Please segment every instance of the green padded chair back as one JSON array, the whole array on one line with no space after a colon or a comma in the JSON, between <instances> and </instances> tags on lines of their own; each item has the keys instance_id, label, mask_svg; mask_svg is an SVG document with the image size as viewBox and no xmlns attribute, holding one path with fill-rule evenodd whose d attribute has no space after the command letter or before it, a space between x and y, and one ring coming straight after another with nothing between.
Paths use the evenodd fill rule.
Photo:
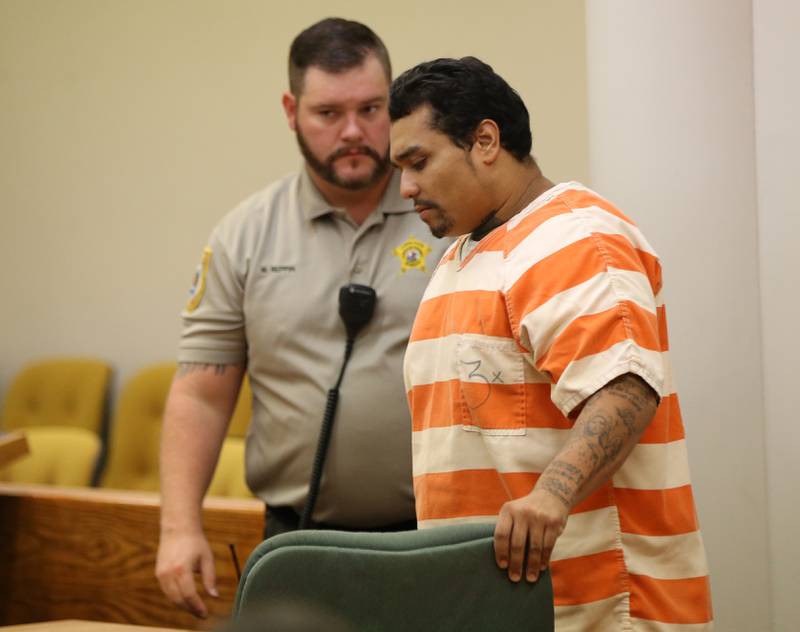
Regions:
<instances>
[{"instance_id":1,"label":"green padded chair back","mask_svg":"<svg viewBox=\"0 0 800 632\"><path fill-rule=\"evenodd\" d=\"M360 632L456 631L461 632L504 630L545 632L554 630L553 596L549 573L544 572L535 584L510 582L506 574L495 565L492 541L494 524L466 524L398 533L359 533L309 530L278 535L260 544L249 558L239 584L234 611L236 617L245 617L263 607L263 603L279 600L295 603L299 601L336 613Z\"/></svg>"}]
</instances>

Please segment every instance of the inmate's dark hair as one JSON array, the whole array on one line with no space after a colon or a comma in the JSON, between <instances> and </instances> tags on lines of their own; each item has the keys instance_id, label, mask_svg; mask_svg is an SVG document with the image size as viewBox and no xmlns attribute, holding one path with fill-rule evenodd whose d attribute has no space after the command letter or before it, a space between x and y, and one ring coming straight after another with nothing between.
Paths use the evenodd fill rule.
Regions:
<instances>
[{"instance_id":1,"label":"inmate's dark hair","mask_svg":"<svg viewBox=\"0 0 800 632\"><path fill-rule=\"evenodd\" d=\"M530 154L532 143L528 110L517 92L488 65L473 56L459 59L442 58L420 64L400 75L391 85L389 112L392 121L408 116L420 107L430 105L432 112L431 126L448 136L457 146L469 149L474 143L474 132L482 119L492 119L499 127L501 145L519 161L527 160Z\"/></svg>"},{"instance_id":2,"label":"inmate's dark hair","mask_svg":"<svg viewBox=\"0 0 800 632\"><path fill-rule=\"evenodd\" d=\"M339 73L360 66L370 53L375 54L382 65L388 81L391 81L392 72L388 51L380 38L369 28L361 23L340 18L326 18L305 29L293 40L289 54L289 83L292 94L298 97L302 94L305 72L309 67L316 66L329 73Z\"/></svg>"}]
</instances>

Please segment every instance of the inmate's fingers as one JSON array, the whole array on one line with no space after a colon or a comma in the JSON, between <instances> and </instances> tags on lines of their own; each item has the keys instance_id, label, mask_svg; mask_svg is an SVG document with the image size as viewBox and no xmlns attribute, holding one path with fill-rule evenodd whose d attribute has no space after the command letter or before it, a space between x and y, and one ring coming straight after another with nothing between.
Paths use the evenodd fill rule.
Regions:
<instances>
[{"instance_id":1,"label":"inmate's fingers","mask_svg":"<svg viewBox=\"0 0 800 632\"><path fill-rule=\"evenodd\" d=\"M514 521L510 538L510 556L508 568L508 575L510 580L514 582L519 581L522 575L522 570L525 557L528 538L528 529L526 524L522 521Z\"/></svg>"},{"instance_id":2,"label":"inmate's fingers","mask_svg":"<svg viewBox=\"0 0 800 632\"><path fill-rule=\"evenodd\" d=\"M535 582L538 578L544 553L542 544L543 536L543 531L540 525L534 525L530 528L529 535L529 547L526 574L526 579L530 582Z\"/></svg>"},{"instance_id":3,"label":"inmate's fingers","mask_svg":"<svg viewBox=\"0 0 800 632\"><path fill-rule=\"evenodd\" d=\"M499 568L504 569L508 568L509 554L509 546L512 523L511 517L508 512L501 511L499 518L495 528L493 544L494 548L496 562Z\"/></svg>"}]
</instances>

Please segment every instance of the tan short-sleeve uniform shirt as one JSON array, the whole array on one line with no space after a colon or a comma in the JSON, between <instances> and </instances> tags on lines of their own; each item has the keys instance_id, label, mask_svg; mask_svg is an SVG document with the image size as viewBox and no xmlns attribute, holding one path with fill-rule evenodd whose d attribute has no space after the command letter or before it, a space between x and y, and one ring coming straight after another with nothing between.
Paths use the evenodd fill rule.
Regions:
<instances>
[{"instance_id":1,"label":"tan short-sleeve uniform shirt","mask_svg":"<svg viewBox=\"0 0 800 632\"><path fill-rule=\"evenodd\" d=\"M252 490L269 505L290 505L299 511L305 500L328 389L334 385L343 359L346 335L338 313L338 291L343 284L356 283L372 286L378 295L374 317L358 336L341 388L337 414L314 520L347 526L373 527L414 518L411 466L411 427L402 378L403 355L419 302L432 272L448 243L432 238L410 203L399 196L399 174L395 173L378 208L358 227L342 209L332 208L321 195L304 169L256 193L226 216L213 231L201 261L191 299L183 313L184 323L178 358L180 362L246 363L253 392L253 418L247 439L246 458L247 481Z\"/></svg>"}]
</instances>

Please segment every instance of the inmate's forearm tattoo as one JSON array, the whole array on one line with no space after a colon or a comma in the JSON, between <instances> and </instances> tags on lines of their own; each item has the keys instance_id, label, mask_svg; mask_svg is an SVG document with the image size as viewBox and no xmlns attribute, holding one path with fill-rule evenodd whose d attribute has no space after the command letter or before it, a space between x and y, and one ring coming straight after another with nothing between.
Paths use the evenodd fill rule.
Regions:
<instances>
[{"instance_id":1,"label":"inmate's forearm tattoo","mask_svg":"<svg viewBox=\"0 0 800 632\"><path fill-rule=\"evenodd\" d=\"M574 488L569 484L561 479L557 476L548 474L540 481L540 486L556 498L569 509L571 505L571 499L575 492Z\"/></svg>"},{"instance_id":2,"label":"inmate's forearm tattoo","mask_svg":"<svg viewBox=\"0 0 800 632\"><path fill-rule=\"evenodd\" d=\"M593 482L599 476L612 473L609 469L615 465L623 450L631 450L637 438L650 422L657 407L657 397L653 389L640 378L632 374L625 374L612 381L588 399L575 424L573 431L564 448L548 466L543 473L538 486L548 491L569 509L584 485Z\"/></svg>"}]
</instances>

